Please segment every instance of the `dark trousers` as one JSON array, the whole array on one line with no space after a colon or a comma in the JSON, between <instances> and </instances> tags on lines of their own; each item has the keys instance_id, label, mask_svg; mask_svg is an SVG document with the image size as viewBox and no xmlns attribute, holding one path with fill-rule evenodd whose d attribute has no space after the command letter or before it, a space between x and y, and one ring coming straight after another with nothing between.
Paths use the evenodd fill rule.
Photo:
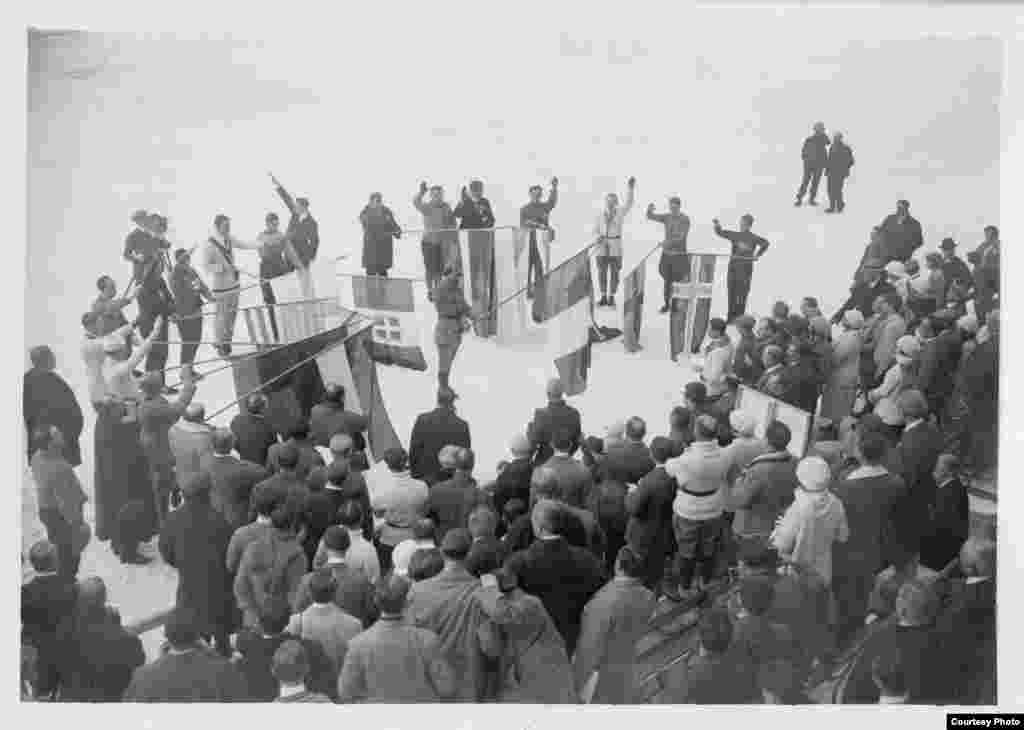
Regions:
<instances>
[{"instance_id":1,"label":"dark trousers","mask_svg":"<svg viewBox=\"0 0 1024 730\"><path fill-rule=\"evenodd\" d=\"M727 321L731 321L744 314L751 283L753 267L749 262L735 262L730 262L727 275L728 303L728 310Z\"/></svg>"},{"instance_id":2,"label":"dark trousers","mask_svg":"<svg viewBox=\"0 0 1024 730\"><path fill-rule=\"evenodd\" d=\"M381 575L385 576L391 572L393 568L393 560L392 558L394 546L384 544L377 541L375 545L380 563Z\"/></svg>"},{"instance_id":3,"label":"dark trousers","mask_svg":"<svg viewBox=\"0 0 1024 730\"><path fill-rule=\"evenodd\" d=\"M811 163L805 161L803 176L797 195L797 201L802 200L810 184L809 202L815 202L823 170L822 166Z\"/></svg>"},{"instance_id":4,"label":"dark trousers","mask_svg":"<svg viewBox=\"0 0 1024 730\"><path fill-rule=\"evenodd\" d=\"M667 307L671 304L672 286L675 282L682 281L690 272L690 255L670 255L662 252L659 262L659 273L663 279L664 284L663 291L664 303Z\"/></svg>"},{"instance_id":5,"label":"dark trousers","mask_svg":"<svg viewBox=\"0 0 1024 730\"><path fill-rule=\"evenodd\" d=\"M56 547L58 558L58 574L72 580L76 578L79 569L80 555L74 551L72 526L68 523L57 508L41 508L39 512L39 517L47 532L47 539Z\"/></svg>"},{"instance_id":6,"label":"dark trousers","mask_svg":"<svg viewBox=\"0 0 1024 730\"><path fill-rule=\"evenodd\" d=\"M226 658L232 657L232 648L230 640L230 631L224 627L218 627L215 633L209 634L209 633L201 635L202 639L213 646L219 654Z\"/></svg>"},{"instance_id":7,"label":"dark trousers","mask_svg":"<svg viewBox=\"0 0 1024 730\"><path fill-rule=\"evenodd\" d=\"M274 307L276 303L276 296L273 290L271 283L264 280L261 284L262 299L267 306L268 317L272 333L275 340L280 340L279 335Z\"/></svg>"},{"instance_id":8,"label":"dark trousers","mask_svg":"<svg viewBox=\"0 0 1024 730\"><path fill-rule=\"evenodd\" d=\"M170 509L171 494L177 486L173 469L170 465L157 465L150 467L150 478L155 502L158 521L158 526L162 529Z\"/></svg>"},{"instance_id":9,"label":"dark trousers","mask_svg":"<svg viewBox=\"0 0 1024 730\"><path fill-rule=\"evenodd\" d=\"M599 278L599 285L602 297L609 293L613 296L616 294L619 283L619 276L623 258L614 256L597 256L597 263ZM610 291L609 288L609 273L610 275Z\"/></svg>"},{"instance_id":10,"label":"dark trousers","mask_svg":"<svg viewBox=\"0 0 1024 730\"><path fill-rule=\"evenodd\" d=\"M698 566L700 567L700 574L705 584L709 583L714 576L722 540L724 520L720 517L699 521L691 520L674 515L673 524L677 547L676 564L674 572L678 577L680 590L688 590Z\"/></svg>"},{"instance_id":11,"label":"dark trousers","mask_svg":"<svg viewBox=\"0 0 1024 730\"><path fill-rule=\"evenodd\" d=\"M112 539L112 546L115 552L123 559L137 554L138 544L147 538L147 534L151 535L152 531L146 529L147 525L152 525L151 516L144 501L136 499L128 502L118 511L116 525Z\"/></svg>"},{"instance_id":12,"label":"dark trousers","mask_svg":"<svg viewBox=\"0 0 1024 730\"><path fill-rule=\"evenodd\" d=\"M163 280L159 278L157 284L149 284L140 291L137 299L140 313L138 320L138 331L143 338L148 337L152 331L157 317L164 316L163 322L156 338L157 344L153 345L146 358L145 365L146 372L155 371L163 371L166 365L169 353L168 340L170 308L168 304L172 299Z\"/></svg>"},{"instance_id":13,"label":"dark trousers","mask_svg":"<svg viewBox=\"0 0 1024 730\"><path fill-rule=\"evenodd\" d=\"M543 260L537 242L537 231L532 231L530 237L528 259L527 282L527 290L529 298L533 296L534 288L539 281L544 277Z\"/></svg>"},{"instance_id":14,"label":"dark trousers","mask_svg":"<svg viewBox=\"0 0 1024 730\"><path fill-rule=\"evenodd\" d=\"M367 276L371 276L388 277L388 268L381 266L377 266L373 267L367 267L366 272Z\"/></svg>"},{"instance_id":15,"label":"dark trousers","mask_svg":"<svg viewBox=\"0 0 1024 730\"><path fill-rule=\"evenodd\" d=\"M428 287L428 291L432 293L438 284L441 276L443 259L442 252L442 246L440 242L429 242L424 239L421 243L421 250L424 264L425 278Z\"/></svg>"},{"instance_id":16,"label":"dark trousers","mask_svg":"<svg viewBox=\"0 0 1024 730\"><path fill-rule=\"evenodd\" d=\"M187 319L178 319L177 326L181 343L188 343L181 346L180 364L190 364L194 362L199 345L198 343L202 336L203 326L203 319L197 312L190 315L185 315Z\"/></svg>"},{"instance_id":17,"label":"dark trousers","mask_svg":"<svg viewBox=\"0 0 1024 730\"><path fill-rule=\"evenodd\" d=\"M830 209L836 210L841 212L845 207L845 202L843 196L843 189L846 177L842 176L833 176L829 175L827 178L827 189Z\"/></svg>"}]
</instances>

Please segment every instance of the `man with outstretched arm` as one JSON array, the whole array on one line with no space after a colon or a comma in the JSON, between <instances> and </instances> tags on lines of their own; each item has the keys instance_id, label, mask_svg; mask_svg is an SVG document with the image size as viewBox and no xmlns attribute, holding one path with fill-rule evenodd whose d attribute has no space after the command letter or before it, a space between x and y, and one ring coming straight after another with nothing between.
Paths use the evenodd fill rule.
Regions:
<instances>
[{"instance_id":1,"label":"man with outstretched arm","mask_svg":"<svg viewBox=\"0 0 1024 730\"><path fill-rule=\"evenodd\" d=\"M622 242L622 231L625 218L631 210L634 202L636 181L635 177L629 177L625 202L620 207L618 195L614 192L606 195L604 210L595 218L594 233L599 242L595 246L601 296L597 306L615 307L614 298L618 287L623 255ZM609 296L609 271L611 279Z\"/></svg>"},{"instance_id":2,"label":"man with outstretched arm","mask_svg":"<svg viewBox=\"0 0 1024 730\"><path fill-rule=\"evenodd\" d=\"M545 269L550 257L550 243L554 236L554 231L550 226L549 218L558 201L558 177L552 177L551 188L547 201L542 201L543 188L539 185L532 185L529 190L530 201L520 209L520 227L530 229L527 280L527 297L532 298L535 284L543 278ZM539 239L547 233L544 241L545 255L541 257Z\"/></svg>"},{"instance_id":3,"label":"man with outstretched arm","mask_svg":"<svg viewBox=\"0 0 1024 730\"><path fill-rule=\"evenodd\" d=\"M731 257L729 262L727 282L728 288L728 312L727 321L731 322L744 313L751 284L753 269L753 261L760 258L770 245L770 242L752 232L753 216L748 213L740 217L740 231L723 229L718 219L713 219L714 229L717 235L730 241L732 246Z\"/></svg>"},{"instance_id":4,"label":"man with outstretched arm","mask_svg":"<svg viewBox=\"0 0 1024 730\"><path fill-rule=\"evenodd\" d=\"M270 176L276 191L290 212L291 216L286 232L286 238L290 243L300 265L296 269L302 292L303 299L313 299L315 296L310 268L317 255L320 242L318 224L309 211L310 200L304 197L293 197L272 174Z\"/></svg>"},{"instance_id":5,"label":"man with outstretched arm","mask_svg":"<svg viewBox=\"0 0 1024 730\"><path fill-rule=\"evenodd\" d=\"M690 260L686 253L688 235L691 223L690 218L681 211L681 198L674 196L669 199L669 212L665 214L657 214L653 203L649 204L646 214L646 219L663 224L665 231L665 237L662 246L662 253L659 263L659 272L664 282L663 298L665 302L659 312L664 313L669 312L672 290L672 284L683 279L689 270Z\"/></svg>"}]
</instances>

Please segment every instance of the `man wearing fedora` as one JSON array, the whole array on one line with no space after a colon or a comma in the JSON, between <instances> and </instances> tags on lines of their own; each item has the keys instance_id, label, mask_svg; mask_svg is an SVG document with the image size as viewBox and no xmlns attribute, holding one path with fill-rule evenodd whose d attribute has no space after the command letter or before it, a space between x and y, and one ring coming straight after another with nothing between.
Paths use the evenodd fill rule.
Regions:
<instances>
[{"instance_id":1,"label":"man wearing fedora","mask_svg":"<svg viewBox=\"0 0 1024 730\"><path fill-rule=\"evenodd\" d=\"M940 247L943 260L942 269L945 281L946 294L954 281L960 281L969 291L973 284L973 277L968 266L956 253L957 244L953 238L947 237L941 242Z\"/></svg>"}]
</instances>

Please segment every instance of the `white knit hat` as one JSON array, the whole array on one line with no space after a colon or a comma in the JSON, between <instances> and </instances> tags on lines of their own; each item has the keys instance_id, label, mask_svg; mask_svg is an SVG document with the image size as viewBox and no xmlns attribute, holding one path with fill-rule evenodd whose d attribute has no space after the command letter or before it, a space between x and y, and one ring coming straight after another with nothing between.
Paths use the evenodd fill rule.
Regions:
<instances>
[{"instance_id":1,"label":"white knit hat","mask_svg":"<svg viewBox=\"0 0 1024 730\"><path fill-rule=\"evenodd\" d=\"M739 435L748 437L754 434L756 424L752 415L740 410L732 410L729 415L729 421L732 428Z\"/></svg>"},{"instance_id":2,"label":"white knit hat","mask_svg":"<svg viewBox=\"0 0 1024 730\"><path fill-rule=\"evenodd\" d=\"M800 461L796 470L797 479L805 490L811 492L820 492L826 490L832 479L832 474L826 461L818 456L809 456Z\"/></svg>"}]
</instances>

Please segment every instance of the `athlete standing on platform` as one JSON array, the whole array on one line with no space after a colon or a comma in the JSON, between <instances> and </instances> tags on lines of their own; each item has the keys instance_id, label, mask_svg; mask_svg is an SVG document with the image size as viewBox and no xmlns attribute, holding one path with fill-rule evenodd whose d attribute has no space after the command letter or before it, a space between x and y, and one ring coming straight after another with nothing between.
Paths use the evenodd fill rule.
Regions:
<instances>
[{"instance_id":1,"label":"athlete standing on platform","mask_svg":"<svg viewBox=\"0 0 1024 730\"><path fill-rule=\"evenodd\" d=\"M769 241L755 234L751 230L755 218L748 213L740 217L740 231L727 230L722 228L718 219L713 219L714 229L717 235L730 241L732 245L732 250L728 268L728 323L744 314L751 283L753 270L753 261L760 258L770 245Z\"/></svg>"},{"instance_id":2,"label":"athlete standing on platform","mask_svg":"<svg viewBox=\"0 0 1024 730\"><path fill-rule=\"evenodd\" d=\"M549 217L558 200L558 178L554 177L551 181L551 190L547 201L541 201L543 190L540 185L531 186L529 190L530 202L520 208L520 227L530 229L527 280L527 297L532 299L535 285L544 275L545 260L541 255L538 240L538 231L548 231L548 246L554 237L554 231L550 227Z\"/></svg>"},{"instance_id":3,"label":"athlete standing on platform","mask_svg":"<svg viewBox=\"0 0 1024 730\"><path fill-rule=\"evenodd\" d=\"M682 281L689 269L690 260L686 253L688 235L691 223L690 218L681 211L681 201L679 197L671 197L669 201L669 214L656 214L653 202L647 207L646 217L650 220L663 224L665 231L665 238L662 245L662 253L659 263L659 273L664 281L663 297L665 301L659 313L669 312L673 282Z\"/></svg>"},{"instance_id":4,"label":"athlete standing on platform","mask_svg":"<svg viewBox=\"0 0 1024 730\"><path fill-rule=\"evenodd\" d=\"M425 278L428 291L428 299L432 300L443 269L458 262L458 246L457 237L453 248L449 243L452 232L446 229L454 229L455 221L451 206L444 199L444 190L440 185L429 186L430 196L426 203L423 199L428 190L427 182L421 182L418 193L413 199L413 205L422 214L424 231L421 245L425 271ZM454 259L449 258L454 255Z\"/></svg>"},{"instance_id":5,"label":"athlete standing on platform","mask_svg":"<svg viewBox=\"0 0 1024 730\"><path fill-rule=\"evenodd\" d=\"M620 206L617 194L612 192L607 195L605 208L595 219L594 232L599 241L596 247L596 256L601 294L598 306L615 307L614 299L618 286L623 254L622 241L622 231L624 220L631 210L634 201L636 181L635 177L630 177L628 181L627 195L624 204ZM609 296L609 270L611 279Z\"/></svg>"}]
</instances>

